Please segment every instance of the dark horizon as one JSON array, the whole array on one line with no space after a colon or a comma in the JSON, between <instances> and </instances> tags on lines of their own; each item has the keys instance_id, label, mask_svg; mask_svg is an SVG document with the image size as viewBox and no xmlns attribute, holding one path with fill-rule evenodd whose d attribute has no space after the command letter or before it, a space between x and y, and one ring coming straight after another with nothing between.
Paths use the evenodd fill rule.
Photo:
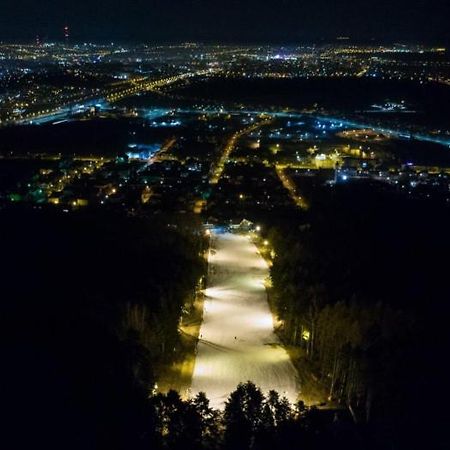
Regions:
<instances>
[{"instance_id":1,"label":"dark horizon","mask_svg":"<svg viewBox=\"0 0 450 450\"><path fill-rule=\"evenodd\" d=\"M250 44L257 43L292 43L333 41L339 36L349 36L351 42L414 42L430 44L444 44L450 41L447 24L450 8L446 0L432 0L426 3L421 0L404 1L338 0L330 5L325 0L307 1L303 4L290 0L279 2L274 0L237 2L199 1L174 0L169 5L161 0L137 0L130 4L116 4L108 0L87 1L81 0L74 4L66 0L60 0L57 5L47 0L37 3L30 0L19 0L12 5L4 6L0 21L0 40L7 41L15 40L24 41L31 40L40 35L51 41L63 40L64 25L70 26L70 39L75 42L81 41L153 42L158 43L196 41Z\"/></svg>"}]
</instances>

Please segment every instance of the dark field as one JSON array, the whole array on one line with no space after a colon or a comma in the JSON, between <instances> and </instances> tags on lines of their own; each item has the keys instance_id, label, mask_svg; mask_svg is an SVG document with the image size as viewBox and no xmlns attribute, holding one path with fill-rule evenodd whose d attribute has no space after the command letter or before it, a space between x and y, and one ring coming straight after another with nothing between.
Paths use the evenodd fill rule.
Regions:
<instances>
[{"instance_id":1,"label":"dark field","mask_svg":"<svg viewBox=\"0 0 450 450\"><path fill-rule=\"evenodd\" d=\"M23 126L0 129L0 154L6 154L12 152L20 154L35 153L58 154L84 156L92 155L115 156L126 151L128 143L139 140L139 143L149 144L162 141L170 134L170 130L165 130L143 127L142 121L133 119L98 119L87 121L72 121L53 125Z\"/></svg>"},{"instance_id":2,"label":"dark field","mask_svg":"<svg viewBox=\"0 0 450 450\"><path fill-rule=\"evenodd\" d=\"M420 84L404 81L391 81L372 79L359 79L355 78L343 79L295 79L285 80L267 79L263 80L239 78L214 78L182 88L174 92L184 96L210 101L243 103L249 105L269 107L310 108L352 112L368 109L372 104L386 101L399 102L403 101L413 109L418 111L418 114L408 114L408 121L414 120L422 124L426 122L435 126L447 126L450 122L450 93L445 86L434 84Z\"/></svg>"}]
</instances>

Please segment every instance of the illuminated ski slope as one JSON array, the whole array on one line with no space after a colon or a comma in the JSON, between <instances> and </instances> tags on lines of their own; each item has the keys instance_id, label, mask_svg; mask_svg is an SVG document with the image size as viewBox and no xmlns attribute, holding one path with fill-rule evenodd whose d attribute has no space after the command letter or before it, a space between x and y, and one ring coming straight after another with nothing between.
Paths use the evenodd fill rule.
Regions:
<instances>
[{"instance_id":1,"label":"illuminated ski slope","mask_svg":"<svg viewBox=\"0 0 450 450\"><path fill-rule=\"evenodd\" d=\"M238 383L250 380L257 384L264 392L273 389L284 395L292 402L296 400L298 391L295 369L291 362L287 353L274 333L271 313L268 305L264 282L269 273L268 266L248 237L243 235L216 232L212 236L212 245L209 260L209 280L204 307L204 320L200 330L200 337L191 390L193 395L201 391L206 393L211 402L211 406L222 408L229 393L235 389Z\"/></svg>"}]
</instances>

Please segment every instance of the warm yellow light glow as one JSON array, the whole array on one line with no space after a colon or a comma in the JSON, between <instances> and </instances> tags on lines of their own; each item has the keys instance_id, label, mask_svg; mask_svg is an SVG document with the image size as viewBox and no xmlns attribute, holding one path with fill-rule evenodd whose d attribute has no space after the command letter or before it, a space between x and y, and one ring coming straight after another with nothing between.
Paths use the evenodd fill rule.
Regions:
<instances>
[{"instance_id":1,"label":"warm yellow light glow","mask_svg":"<svg viewBox=\"0 0 450 450\"><path fill-rule=\"evenodd\" d=\"M265 283L269 276L269 268L248 235L226 233L217 235L210 231L214 237L209 257L208 287L204 290L205 296L202 325L199 334L198 350L192 380L192 396L201 391L207 394L212 406L222 408L227 397L239 382L253 380L264 392L274 389L286 395L290 401L295 401L298 393L294 368L286 351L282 346L274 332L273 318L268 305Z\"/></svg>"}]
</instances>

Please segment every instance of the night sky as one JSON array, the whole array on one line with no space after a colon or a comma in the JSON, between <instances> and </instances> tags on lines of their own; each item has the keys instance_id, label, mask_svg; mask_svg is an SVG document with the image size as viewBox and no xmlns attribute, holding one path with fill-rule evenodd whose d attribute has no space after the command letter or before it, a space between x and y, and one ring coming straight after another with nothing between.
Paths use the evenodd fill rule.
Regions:
<instances>
[{"instance_id":1,"label":"night sky","mask_svg":"<svg viewBox=\"0 0 450 450\"><path fill-rule=\"evenodd\" d=\"M65 22L71 27L71 38L75 41L89 40L96 41L114 40L118 41L171 42L195 40L233 42L262 42L291 43L328 40L344 35L358 41L395 41L433 43L447 43L450 39L448 20L450 13L450 0L240 0L11 0L0 0L0 39L7 40L11 39L28 40L39 34L51 40L60 38Z\"/></svg>"}]
</instances>

